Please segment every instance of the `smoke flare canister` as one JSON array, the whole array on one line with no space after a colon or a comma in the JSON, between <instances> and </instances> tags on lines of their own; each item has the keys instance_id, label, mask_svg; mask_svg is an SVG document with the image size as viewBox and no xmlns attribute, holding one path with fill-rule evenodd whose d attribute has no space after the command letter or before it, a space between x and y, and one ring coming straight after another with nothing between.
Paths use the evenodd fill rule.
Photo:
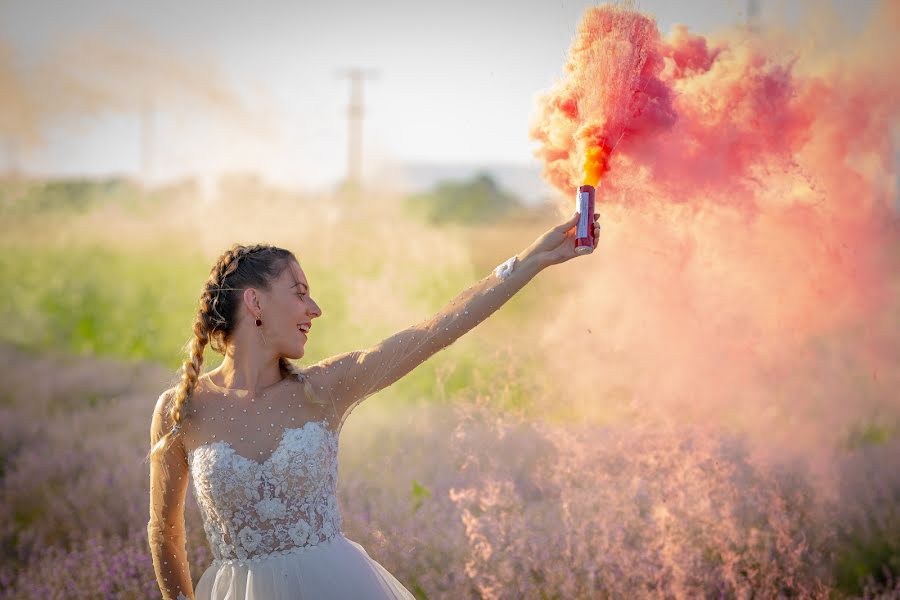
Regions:
<instances>
[{"instance_id":1,"label":"smoke flare canister","mask_svg":"<svg viewBox=\"0 0 900 600\"><path fill-rule=\"evenodd\" d=\"M577 224L575 242L575 253L580 255L592 252L594 244L593 221L595 198L595 187L588 185L582 185L577 190L575 206L578 213L580 213L580 217Z\"/></svg>"}]
</instances>

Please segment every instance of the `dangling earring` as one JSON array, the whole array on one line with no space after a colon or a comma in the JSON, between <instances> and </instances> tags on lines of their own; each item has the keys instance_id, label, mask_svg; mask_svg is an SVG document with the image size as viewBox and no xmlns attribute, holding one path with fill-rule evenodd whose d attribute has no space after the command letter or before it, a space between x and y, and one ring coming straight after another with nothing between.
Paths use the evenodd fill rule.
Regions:
<instances>
[{"instance_id":1,"label":"dangling earring","mask_svg":"<svg viewBox=\"0 0 900 600\"><path fill-rule=\"evenodd\" d=\"M261 315L262 314L258 315L255 322L263 342L263 345L267 345L267 343L265 337L261 328L262 323L261 319Z\"/></svg>"}]
</instances>

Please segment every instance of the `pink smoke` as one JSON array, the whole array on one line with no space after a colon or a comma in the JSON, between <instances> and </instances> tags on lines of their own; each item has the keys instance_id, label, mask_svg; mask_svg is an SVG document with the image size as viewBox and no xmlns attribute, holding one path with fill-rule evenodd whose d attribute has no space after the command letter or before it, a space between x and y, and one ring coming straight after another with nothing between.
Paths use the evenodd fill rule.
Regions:
<instances>
[{"instance_id":1,"label":"pink smoke","mask_svg":"<svg viewBox=\"0 0 900 600\"><path fill-rule=\"evenodd\" d=\"M618 385L645 408L674 403L678 416L740 413L761 430L779 420L797 433L809 424L826 436L878 405L890 404L900 362L900 321L896 289L900 278L900 225L894 206L897 194L892 131L900 116L900 77L891 66L900 52L900 6L884 1L859 37L830 40L850 50L827 54L811 50L806 38L739 29L704 38L680 26L662 38L651 18L614 5L588 9L577 31L563 78L539 100L531 131L547 180L563 194L567 211L576 186L582 184L591 143L607 144L608 171L601 173L596 206L606 226L585 288L561 306L543 341L586 350L589 364L576 367L568 354L558 360L561 374L584 373L579 391ZM839 363L820 349L834 346L842 357ZM600 335L585 335L585 314ZM803 421L812 411L822 418Z\"/></svg>"},{"instance_id":2,"label":"pink smoke","mask_svg":"<svg viewBox=\"0 0 900 600\"><path fill-rule=\"evenodd\" d=\"M716 41L692 34L683 26L676 26L668 38L662 39L651 17L608 4L586 11L570 51L565 77L540 99L531 130L548 181L567 195L582 181L584 156L592 140L615 147L605 201L625 201L614 192L633 190L640 181L670 202L725 203L751 213L764 209L757 193L765 175L789 175L806 186L798 201L814 202L832 185L864 175L845 162L876 151L885 175L892 175L890 127L900 112L900 80L884 70L898 47L876 49L879 54L831 64L828 69L815 74L804 71L803 58L797 49L773 47L770 41L747 31L735 31ZM874 19L897 23L899 9L886 2ZM875 203L888 204L884 191L875 189ZM892 28L882 26L881 36L891 36Z\"/></svg>"}]
</instances>

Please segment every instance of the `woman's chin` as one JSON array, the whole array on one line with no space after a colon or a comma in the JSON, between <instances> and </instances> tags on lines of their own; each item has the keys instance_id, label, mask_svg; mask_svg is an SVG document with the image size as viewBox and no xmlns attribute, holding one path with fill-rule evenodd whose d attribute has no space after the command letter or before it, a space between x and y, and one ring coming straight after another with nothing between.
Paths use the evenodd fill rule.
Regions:
<instances>
[{"instance_id":1,"label":"woman's chin","mask_svg":"<svg viewBox=\"0 0 900 600\"><path fill-rule=\"evenodd\" d=\"M298 360L302 358L305 354L305 348L302 346L290 349L290 351L283 354L284 357L290 360Z\"/></svg>"}]
</instances>

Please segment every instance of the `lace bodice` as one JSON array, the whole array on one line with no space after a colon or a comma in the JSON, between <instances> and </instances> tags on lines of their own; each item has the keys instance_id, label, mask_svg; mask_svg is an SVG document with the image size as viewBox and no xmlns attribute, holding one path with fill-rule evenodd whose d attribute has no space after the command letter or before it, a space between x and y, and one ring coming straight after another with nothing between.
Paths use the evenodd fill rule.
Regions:
<instances>
[{"instance_id":1,"label":"lace bodice","mask_svg":"<svg viewBox=\"0 0 900 600\"><path fill-rule=\"evenodd\" d=\"M326 422L311 421L300 427L286 427L274 452L261 463L238 454L229 443L219 441L200 445L189 453L188 458L194 493L202 514L205 529L216 563L252 561L277 553L291 552L329 540L341 530L341 520L336 499L338 434L330 430Z\"/></svg>"}]
</instances>

